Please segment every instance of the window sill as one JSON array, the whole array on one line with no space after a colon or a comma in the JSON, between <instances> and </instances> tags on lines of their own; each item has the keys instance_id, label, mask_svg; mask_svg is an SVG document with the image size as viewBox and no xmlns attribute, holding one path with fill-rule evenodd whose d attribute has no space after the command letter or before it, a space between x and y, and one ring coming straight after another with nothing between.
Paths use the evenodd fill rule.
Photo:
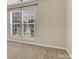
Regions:
<instances>
[{"instance_id":1,"label":"window sill","mask_svg":"<svg viewBox=\"0 0 79 59\"><path fill-rule=\"evenodd\" d=\"M35 41L40 39L37 37L30 37L18 36L10 36L11 40L22 40L26 41L27 40L34 41L35 39Z\"/></svg>"}]
</instances>

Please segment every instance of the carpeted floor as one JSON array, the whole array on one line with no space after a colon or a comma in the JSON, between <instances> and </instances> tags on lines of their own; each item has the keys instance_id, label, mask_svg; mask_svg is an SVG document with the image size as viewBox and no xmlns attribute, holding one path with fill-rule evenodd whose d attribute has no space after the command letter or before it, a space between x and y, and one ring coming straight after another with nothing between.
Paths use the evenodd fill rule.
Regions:
<instances>
[{"instance_id":1,"label":"carpeted floor","mask_svg":"<svg viewBox=\"0 0 79 59\"><path fill-rule=\"evenodd\" d=\"M66 52L66 51L60 49L50 48L43 47L29 44L20 43L8 41L7 46L8 46L7 49L8 50L7 53L7 59L71 59Z\"/></svg>"}]
</instances>

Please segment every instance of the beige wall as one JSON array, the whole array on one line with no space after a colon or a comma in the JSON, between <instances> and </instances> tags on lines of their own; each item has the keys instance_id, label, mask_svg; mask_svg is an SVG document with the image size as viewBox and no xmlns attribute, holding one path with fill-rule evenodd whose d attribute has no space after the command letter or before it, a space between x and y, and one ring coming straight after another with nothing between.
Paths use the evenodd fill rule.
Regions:
<instances>
[{"instance_id":1,"label":"beige wall","mask_svg":"<svg viewBox=\"0 0 79 59\"><path fill-rule=\"evenodd\" d=\"M67 49L72 56L72 0L67 0Z\"/></svg>"},{"instance_id":2,"label":"beige wall","mask_svg":"<svg viewBox=\"0 0 79 59\"><path fill-rule=\"evenodd\" d=\"M48 44L50 44L54 46L63 47L65 47L66 35L65 36L66 32L66 0L39 0L38 9L37 14L38 12L38 23L39 21L38 25L39 35L40 33L39 37L41 42L43 43L44 42Z\"/></svg>"},{"instance_id":3,"label":"beige wall","mask_svg":"<svg viewBox=\"0 0 79 59\"><path fill-rule=\"evenodd\" d=\"M33 41L29 41L29 40L26 42L39 43L49 45L60 47L61 47L65 48L66 46L66 0L38 0L37 12L37 16L36 20L37 18L37 22L36 26L38 34L39 40Z\"/></svg>"}]
</instances>

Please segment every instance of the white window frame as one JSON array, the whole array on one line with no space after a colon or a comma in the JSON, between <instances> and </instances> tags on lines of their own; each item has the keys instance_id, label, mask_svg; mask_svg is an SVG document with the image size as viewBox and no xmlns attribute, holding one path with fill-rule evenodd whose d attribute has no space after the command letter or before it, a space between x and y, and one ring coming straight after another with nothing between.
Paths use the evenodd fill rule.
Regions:
<instances>
[{"instance_id":1,"label":"white window frame","mask_svg":"<svg viewBox=\"0 0 79 59\"><path fill-rule=\"evenodd\" d=\"M23 8L19 9L16 9L11 11L10 14L10 30L11 28L10 33L11 36L16 36L16 35L12 35L12 24L13 26L12 21L12 13L15 12L20 11L22 14L21 18L22 18L22 20L21 19L22 24L21 23L21 27L24 23L22 22L23 16ZM35 25L36 21L35 22L36 18L36 12L34 17L35 19L34 18L35 23L26 23L29 25L30 24L34 24L34 33L34 37L31 38L35 38L36 34L35 33L36 33L35 29ZM23 39L24 38L23 33L23 31L22 34ZM32 6L32 7L36 8L33 6ZM26 8L28 7L23 7ZM29 6L28 8L30 8ZM17 24L16 22L15 24ZM20 30L22 31L22 29ZM26 36L25 38L27 38ZM35 11L36 11L36 10L35 9ZM17 36L18 36L19 35L17 35Z\"/></svg>"},{"instance_id":2,"label":"white window frame","mask_svg":"<svg viewBox=\"0 0 79 59\"><path fill-rule=\"evenodd\" d=\"M12 33L12 25L15 24L21 24L19 23L12 23L12 19L13 21L12 17L12 13L15 12L20 12L22 10L18 9L16 10L12 10L10 13L10 27L11 31L10 29L10 35L13 36ZM16 35L15 34L15 36L16 36ZM18 35L17 34L17 36L18 36Z\"/></svg>"}]
</instances>

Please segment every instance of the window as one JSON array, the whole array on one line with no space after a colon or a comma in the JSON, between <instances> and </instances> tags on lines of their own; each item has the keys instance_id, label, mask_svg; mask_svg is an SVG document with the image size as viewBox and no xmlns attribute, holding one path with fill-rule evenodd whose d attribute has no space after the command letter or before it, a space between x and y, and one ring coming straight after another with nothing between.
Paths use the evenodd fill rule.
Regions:
<instances>
[{"instance_id":1,"label":"window","mask_svg":"<svg viewBox=\"0 0 79 59\"><path fill-rule=\"evenodd\" d=\"M35 37L35 7L31 6L32 7L27 7L16 10L10 12L10 18L11 16L10 20L10 24L11 28L10 26L11 30L10 32L12 36L20 36L32 38Z\"/></svg>"},{"instance_id":2,"label":"window","mask_svg":"<svg viewBox=\"0 0 79 59\"><path fill-rule=\"evenodd\" d=\"M21 19L22 21L21 15L21 11L19 10L14 10L16 11L12 11L10 15L11 19L10 19L11 31L11 35L22 35L20 34L21 24Z\"/></svg>"},{"instance_id":3,"label":"window","mask_svg":"<svg viewBox=\"0 0 79 59\"><path fill-rule=\"evenodd\" d=\"M22 22L23 30L23 35L27 36L34 37L35 33L35 8L33 7L30 8L28 7L25 8L24 7L22 13L23 17L22 20L23 18Z\"/></svg>"}]
</instances>

